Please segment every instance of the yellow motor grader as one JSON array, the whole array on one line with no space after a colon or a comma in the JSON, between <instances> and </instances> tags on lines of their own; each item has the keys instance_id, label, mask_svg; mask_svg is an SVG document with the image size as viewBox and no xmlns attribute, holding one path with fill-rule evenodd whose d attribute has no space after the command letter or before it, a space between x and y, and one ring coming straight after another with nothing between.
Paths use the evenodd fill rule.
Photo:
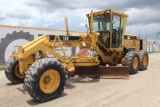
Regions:
<instances>
[{"instance_id":1,"label":"yellow motor grader","mask_svg":"<svg viewBox=\"0 0 160 107\"><path fill-rule=\"evenodd\" d=\"M18 50L15 54L11 56L6 65L5 73L7 78L14 84L19 83L23 83L27 90L30 96L39 101L44 102L55 98L61 95L64 89L66 78L71 76L78 75L92 76L103 78L128 78L129 74L135 74L139 70L143 70L147 69L148 63L148 55L146 51L140 50L140 38L132 34L125 34L126 26L128 15L124 13L119 12L115 10L111 9L107 10L96 12L91 11L91 13L86 15L88 19L89 24L90 32L84 33L76 36L69 34L68 29L68 22L66 18L67 34L65 35L44 35L38 38L23 46L19 46ZM81 49L81 52L71 56L67 56L64 47L78 48ZM62 50L63 54L62 56L54 50L58 48ZM94 53L87 57L85 56L81 55L89 51L89 52ZM48 57L53 54L54 58Z\"/></svg>"}]
</instances>

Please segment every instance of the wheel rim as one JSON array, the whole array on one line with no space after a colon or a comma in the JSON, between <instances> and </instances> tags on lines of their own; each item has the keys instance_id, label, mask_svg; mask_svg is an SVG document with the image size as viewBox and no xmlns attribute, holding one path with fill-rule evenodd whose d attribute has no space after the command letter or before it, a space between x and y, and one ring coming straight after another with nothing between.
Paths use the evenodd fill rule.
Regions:
<instances>
[{"instance_id":1,"label":"wheel rim","mask_svg":"<svg viewBox=\"0 0 160 107\"><path fill-rule=\"evenodd\" d=\"M55 70L48 70L44 72L40 78L40 83L39 81L40 88L43 92L49 94L53 92L59 87L60 81L60 77L59 73Z\"/></svg>"},{"instance_id":2,"label":"wheel rim","mask_svg":"<svg viewBox=\"0 0 160 107\"><path fill-rule=\"evenodd\" d=\"M143 65L146 67L148 63L148 60L147 55L144 55L143 60Z\"/></svg>"},{"instance_id":3,"label":"wheel rim","mask_svg":"<svg viewBox=\"0 0 160 107\"><path fill-rule=\"evenodd\" d=\"M137 69L138 65L138 58L136 57L134 57L133 62L133 68L136 69Z\"/></svg>"},{"instance_id":4,"label":"wheel rim","mask_svg":"<svg viewBox=\"0 0 160 107\"><path fill-rule=\"evenodd\" d=\"M21 74L20 73L19 68L19 64L17 63L14 70L15 75L19 78L25 78L25 76Z\"/></svg>"}]
</instances>

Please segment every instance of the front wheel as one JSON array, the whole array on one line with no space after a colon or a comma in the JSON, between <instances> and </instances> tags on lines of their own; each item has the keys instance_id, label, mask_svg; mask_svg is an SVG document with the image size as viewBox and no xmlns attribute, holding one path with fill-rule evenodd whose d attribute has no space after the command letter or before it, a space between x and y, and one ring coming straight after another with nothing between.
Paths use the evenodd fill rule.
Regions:
<instances>
[{"instance_id":1,"label":"front wheel","mask_svg":"<svg viewBox=\"0 0 160 107\"><path fill-rule=\"evenodd\" d=\"M20 74L19 68L19 64L18 60L17 60L11 56L7 62L6 65L5 74L8 80L15 84L22 83L24 82L25 75Z\"/></svg>"},{"instance_id":2,"label":"front wheel","mask_svg":"<svg viewBox=\"0 0 160 107\"><path fill-rule=\"evenodd\" d=\"M30 96L39 101L42 102L48 101L58 97L59 96L60 96L64 89L64 87L66 79L66 74L63 67L60 62L58 62L51 58L43 58L45 59L40 59L33 63L30 67L26 74L26 77L24 81L24 84Z\"/></svg>"}]
</instances>

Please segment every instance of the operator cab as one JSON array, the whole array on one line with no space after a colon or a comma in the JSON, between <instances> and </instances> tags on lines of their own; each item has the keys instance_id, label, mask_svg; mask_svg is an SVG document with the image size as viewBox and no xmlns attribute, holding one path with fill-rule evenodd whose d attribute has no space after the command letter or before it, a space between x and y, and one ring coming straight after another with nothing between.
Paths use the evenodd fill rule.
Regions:
<instances>
[{"instance_id":1,"label":"operator cab","mask_svg":"<svg viewBox=\"0 0 160 107\"><path fill-rule=\"evenodd\" d=\"M114 10L104 10L106 11L102 11L93 13L93 22L94 30L95 32L99 32L100 34L99 38L98 38L100 42L104 44L106 48L118 48L122 46L122 39L123 33L125 29L124 26L126 26L124 22L125 22L127 21L123 18L125 18L124 16L128 17L128 15ZM90 17L89 17L89 21L91 25ZM87 15L89 16L89 14Z\"/></svg>"}]
</instances>

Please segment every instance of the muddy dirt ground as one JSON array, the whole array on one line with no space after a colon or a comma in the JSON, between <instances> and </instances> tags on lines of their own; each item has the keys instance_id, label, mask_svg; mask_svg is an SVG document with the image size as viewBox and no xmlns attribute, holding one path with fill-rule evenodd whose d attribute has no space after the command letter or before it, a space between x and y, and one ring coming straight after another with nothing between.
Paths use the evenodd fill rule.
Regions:
<instances>
[{"instance_id":1,"label":"muddy dirt ground","mask_svg":"<svg viewBox=\"0 0 160 107\"><path fill-rule=\"evenodd\" d=\"M140 71L136 74L134 75L130 75L130 79L100 79L78 78L70 79L67 84L63 93L62 96L54 100L44 103L40 103L31 98L24 89L22 84L14 85L9 82L6 78L4 74L4 71L0 71L0 107L27 107L31 106L40 107L90 107L159 107L160 105L160 53L155 53L153 54L149 54L149 58L150 60L148 70L144 71Z\"/></svg>"}]
</instances>

